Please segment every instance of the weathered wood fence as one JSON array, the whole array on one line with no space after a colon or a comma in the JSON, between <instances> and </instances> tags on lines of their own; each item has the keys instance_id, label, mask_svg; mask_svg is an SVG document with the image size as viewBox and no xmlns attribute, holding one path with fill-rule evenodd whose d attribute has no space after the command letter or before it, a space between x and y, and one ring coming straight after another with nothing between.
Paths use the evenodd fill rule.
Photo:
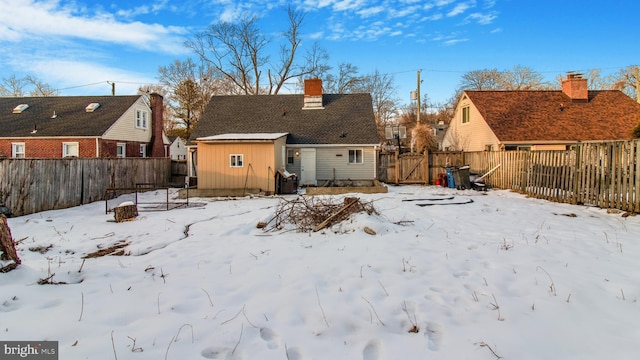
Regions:
<instances>
[{"instance_id":1,"label":"weathered wood fence","mask_svg":"<svg viewBox=\"0 0 640 360\"><path fill-rule=\"evenodd\" d=\"M87 159L72 158L74 159L0 159L0 202L6 206L17 216L48 210L67 208L105 199L106 188L133 188L140 183L168 184L171 178L171 160L166 158Z\"/></svg>"},{"instance_id":2,"label":"weathered wood fence","mask_svg":"<svg viewBox=\"0 0 640 360\"><path fill-rule=\"evenodd\" d=\"M574 150L560 151L510 151L488 152L445 152L429 153L421 166L428 166L428 171L417 171L425 175L421 182L433 184L440 174L445 172L446 167L465 165L470 165L471 172L482 175L499 165L499 167L485 179L487 185L494 188L515 190L533 197L546 199L552 201L576 204L594 205L603 208L614 208L626 211L640 212L640 140L612 142L587 142L578 144ZM379 181L403 183L402 179L392 176L396 171L396 159L394 154L380 154ZM401 155L398 159L401 168L405 167ZM383 171L382 166L388 166Z\"/></svg>"}]
</instances>

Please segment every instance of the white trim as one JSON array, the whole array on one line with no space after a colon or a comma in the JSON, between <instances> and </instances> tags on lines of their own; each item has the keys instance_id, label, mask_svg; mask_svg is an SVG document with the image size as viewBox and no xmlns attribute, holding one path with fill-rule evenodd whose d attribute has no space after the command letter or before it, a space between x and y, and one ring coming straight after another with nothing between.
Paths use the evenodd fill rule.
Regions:
<instances>
[{"instance_id":1,"label":"white trim","mask_svg":"<svg viewBox=\"0 0 640 360\"><path fill-rule=\"evenodd\" d=\"M12 142L12 158L25 158L26 156L26 146L24 142ZM22 147L22 151L21 153L17 153L16 148L20 146ZM23 156L17 156L15 155L20 154Z\"/></svg>"},{"instance_id":2,"label":"white trim","mask_svg":"<svg viewBox=\"0 0 640 360\"><path fill-rule=\"evenodd\" d=\"M116 157L121 158L126 158L126 143L117 143L116 150ZM122 148L122 155L118 154L118 149L121 148Z\"/></svg>"},{"instance_id":3,"label":"white trim","mask_svg":"<svg viewBox=\"0 0 640 360\"><path fill-rule=\"evenodd\" d=\"M62 157L73 157L71 156L79 157L79 143L77 142L62 142ZM72 153L68 151L70 147L71 148L72 148L75 147L75 154Z\"/></svg>"},{"instance_id":4,"label":"white trim","mask_svg":"<svg viewBox=\"0 0 640 360\"><path fill-rule=\"evenodd\" d=\"M244 167L244 154L229 154L229 167L234 168L240 168Z\"/></svg>"},{"instance_id":5,"label":"white trim","mask_svg":"<svg viewBox=\"0 0 640 360\"><path fill-rule=\"evenodd\" d=\"M220 134L211 136L197 138L196 141L206 141L229 140L275 140L287 135L289 133L228 133L224 134Z\"/></svg>"}]
</instances>

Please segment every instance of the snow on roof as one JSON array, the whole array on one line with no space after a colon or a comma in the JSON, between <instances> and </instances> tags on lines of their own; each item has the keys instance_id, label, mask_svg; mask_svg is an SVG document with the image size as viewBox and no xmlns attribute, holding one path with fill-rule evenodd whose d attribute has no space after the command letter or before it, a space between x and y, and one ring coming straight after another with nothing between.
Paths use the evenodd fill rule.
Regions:
<instances>
[{"instance_id":1,"label":"snow on roof","mask_svg":"<svg viewBox=\"0 0 640 360\"><path fill-rule=\"evenodd\" d=\"M221 134L205 137L201 137L196 139L196 141L201 141L224 140L274 140L284 136L288 135L288 133L230 133L226 134Z\"/></svg>"}]
</instances>

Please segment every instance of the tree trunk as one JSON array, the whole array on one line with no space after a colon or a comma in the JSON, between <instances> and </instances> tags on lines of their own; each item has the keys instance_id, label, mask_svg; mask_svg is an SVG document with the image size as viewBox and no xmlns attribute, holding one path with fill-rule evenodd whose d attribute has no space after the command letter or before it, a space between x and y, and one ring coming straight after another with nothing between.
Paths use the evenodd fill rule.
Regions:
<instances>
[{"instance_id":1,"label":"tree trunk","mask_svg":"<svg viewBox=\"0 0 640 360\"><path fill-rule=\"evenodd\" d=\"M16 251L15 244L11 235L10 229L7 222L7 219L4 214L0 214L0 260L7 261L13 261L5 266L0 267L0 272L4 273L12 270L16 268L21 262L18 256Z\"/></svg>"}]
</instances>

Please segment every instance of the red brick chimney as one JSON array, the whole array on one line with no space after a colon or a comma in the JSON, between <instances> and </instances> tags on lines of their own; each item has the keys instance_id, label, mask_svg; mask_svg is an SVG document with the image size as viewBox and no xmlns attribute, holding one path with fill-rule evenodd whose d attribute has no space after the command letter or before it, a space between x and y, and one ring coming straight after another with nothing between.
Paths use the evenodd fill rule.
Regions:
<instances>
[{"instance_id":1,"label":"red brick chimney","mask_svg":"<svg viewBox=\"0 0 640 360\"><path fill-rule=\"evenodd\" d=\"M322 87L322 81L317 78L312 79L308 79L304 80L304 102L303 109L323 109L323 103L322 96L323 92Z\"/></svg>"},{"instance_id":2,"label":"red brick chimney","mask_svg":"<svg viewBox=\"0 0 640 360\"><path fill-rule=\"evenodd\" d=\"M164 108L163 103L163 97L155 92L150 95L150 100L152 128L152 134L149 146L150 150L149 155L151 157L166 157L165 147L163 140L163 112Z\"/></svg>"},{"instance_id":3,"label":"red brick chimney","mask_svg":"<svg viewBox=\"0 0 640 360\"><path fill-rule=\"evenodd\" d=\"M562 91L568 96L572 99L572 102L588 102L588 83L587 79L582 77L582 74L572 73L567 74L567 78L562 81Z\"/></svg>"}]
</instances>

